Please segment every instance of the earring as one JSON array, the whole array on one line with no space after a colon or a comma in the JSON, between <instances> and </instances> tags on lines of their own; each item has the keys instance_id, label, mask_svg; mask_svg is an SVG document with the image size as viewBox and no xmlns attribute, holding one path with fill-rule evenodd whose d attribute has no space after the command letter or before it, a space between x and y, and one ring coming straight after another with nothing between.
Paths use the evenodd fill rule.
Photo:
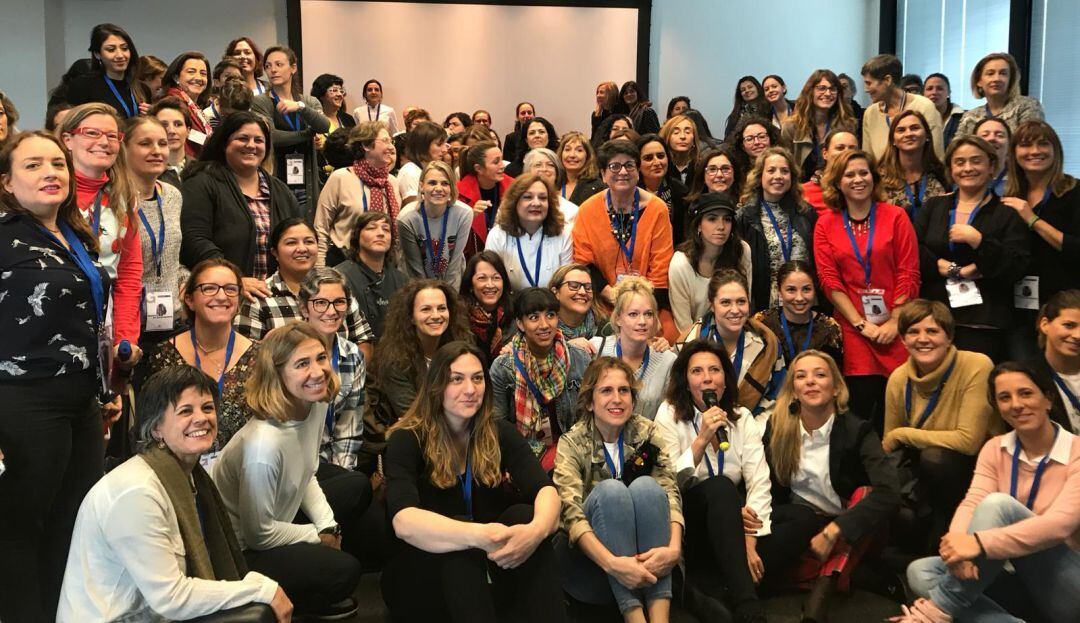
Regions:
<instances>
[{"instance_id":1,"label":"earring","mask_svg":"<svg viewBox=\"0 0 1080 623\"><path fill-rule=\"evenodd\" d=\"M801 407L801 402L797 399L795 399L789 404L788 408L790 415L796 415L800 413Z\"/></svg>"},{"instance_id":2,"label":"earring","mask_svg":"<svg viewBox=\"0 0 1080 623\"><path fill-rule=\"evenodd\" d=\"M166 445L163 439L159 438L157 441L157 447L160 449L165 449Z\"/></svg>"}]
</instances>

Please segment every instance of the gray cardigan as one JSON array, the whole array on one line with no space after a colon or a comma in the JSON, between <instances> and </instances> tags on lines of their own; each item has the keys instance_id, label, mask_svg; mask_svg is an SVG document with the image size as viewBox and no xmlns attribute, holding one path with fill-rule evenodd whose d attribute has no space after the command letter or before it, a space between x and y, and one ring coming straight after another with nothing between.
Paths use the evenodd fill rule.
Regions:
<instances>
[{"instance_id":1,"label":"gray cardigan","mask_svg":"<svg viewBox=\"0 0 1080 623\"><path fill-rule=\"evenodd\" d=\"M271 129L271 138L275 159L275 176L283 182L287 181L285 170L287 154L302 153L304 160L304 188L307 200L301 202L310 223L313 219L314 209L321 189L318 173L314 137L316 133L328 133L330 128L330 121L323 113L320 101L309 96L300 94L296 99L304 103L305 108L298 111L300 126L299 131L293 131L280 113L268 93L254 97L252 103L252 111L265 117L269 122Z\"/></svg>"},{"instance_id":2,"label":"gray cardigan","mask_svg":"<svg viewBox=\"0 0 1080 623\"><path fill-rule=\"evenodd\" d=\"M574 407L584 373L591 360L587 352L568 343L570 366L565 390L556 400L555 407L559 428L565 434L575 422ZM496 418L504 418L513 423L515 422L514 409L514 402L516 375L513 353L505 353L496 358L491 367L490 374L493 391L494 413Z\"/></svg>"}]
</instances>

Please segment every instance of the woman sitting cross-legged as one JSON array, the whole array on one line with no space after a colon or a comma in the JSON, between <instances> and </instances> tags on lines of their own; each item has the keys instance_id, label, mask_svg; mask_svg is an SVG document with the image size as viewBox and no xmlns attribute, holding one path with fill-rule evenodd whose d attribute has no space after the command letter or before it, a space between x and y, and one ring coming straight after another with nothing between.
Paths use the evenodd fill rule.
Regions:
<instances>
[{"instance_id":1,"label":"woman sitting cross-legged","mask_svg":"<svg viewBox=\"0 0 1080 623\"><path fill-rule=\"evenodd\" d=\"M259 573L248 571L230 521L214 483L200 465L200 457L211 448L216 435L220 398L214 382L200 371L185 364L164 369L150 378L139 395L135 435L139 453L108 473L86 494L77 517L57 617L57 621L189 619L251 604L268 604L277 622L289 622L293 606L278 583Z\"/></svg>"},{"instance_id":2,"label":"woman sitting cross-legged","mask_svg":"<svg viewBox=\"0 0 1080 623\"><path fill-rule=\"evenodd\" d=\"M564 590L576 600L591 604L609 604L614 599L626 622L668 623L672 593L670 573L680 558L683 528L680 496L659 426L634 413L638 391L633 369L623 361L610 357L599 357L587 368L576 405L578 423L559 440L554 477L562 502L562 533L556 542L556 552L560 559Z\"/></svg>"},{"instance_id":3,"label":"woman sitting cross-legged","mask_svg":"<svg viewBox=\"0 0 1080 623\"><path fill-rule=\"evenodd\" d=\"M322 336L309 325L298 321L271 331L261 344L253 372L246 385L246 398L255 415L229 442L213 466L212 475L250 567L277 580L304 614L327 618L352 616L358 607L351 596L359 581L360 565L355 558L341 551L341 521L352 523L353 517L336 518L315 476L319 459L319 443L329 401L337 394L339 382Z\"/></svg>"},{"instance_id":4,"label":"woman sitting cross-legged","mask_svg":"<svg viewBox=\"0 0 1080 623\"><path fill-rule=\"evenodd\" d=\"M497 622L514 610L523 622L542 623L566 621L566 614L558 583L556 563L549 538L557 530L560 504L557 492L513 424L493 416L492 394L482 362L482 352L466 341L454 341L438 349L428 368L416 401L390 432L385 461L388 516L404 546L386 566L382 579L382 593L395 621Z\"/></svg>"},{"instance_id":5,"label":"woman sitting cross-legged","mask_svg":"<svg viewBox=\"0 0 1080 623\"><path fill-rule=\"evenodd\" d=\"M918 598L897 620L913 623L961 621L1014 623L1021 621L984 593L994 583L1028 598L1041 617L1053 622L1080 621L1080 439L1051 420L1050 414L1056 390L1053 380L1028 365L1011 362L998 365L989 375L989 398L1013 432L990 439L980 451L972 483L940 545L940 555L915 561L908 568L908 582ZM1008 561L1013 569L1006 583L997 582Z\"/></svg>"}]
</instances>

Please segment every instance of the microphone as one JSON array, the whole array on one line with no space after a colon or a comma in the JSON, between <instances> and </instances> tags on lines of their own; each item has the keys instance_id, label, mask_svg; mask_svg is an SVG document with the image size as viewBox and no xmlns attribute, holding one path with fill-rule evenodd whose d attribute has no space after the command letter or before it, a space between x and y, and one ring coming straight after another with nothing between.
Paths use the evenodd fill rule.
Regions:
<instances>
[{"instance_id":1,"label":"microphone","mask_svg":"<svg viewBox=\"0 0 1080 623\"><path fill-rule=\"evenodd\" d=\"M719 399L716 391L711 389L702 391L702 397L706 410L718 405ZM717 438L719 442L720 451L727 451L730 447L726 427L721 427L716 432Z\"/></svg>"},{"instance_id":2,"label":"microphone","mask_svg":"<svg viewBox=\"0 0 1080 623\"><path fill-rule=\"evenodd\" d=\"M125 339L121 341L118 347L118 357L120 361L125 362L129 360L133 354L131 345L129 341Z\"/></svg>"}]
</instances>

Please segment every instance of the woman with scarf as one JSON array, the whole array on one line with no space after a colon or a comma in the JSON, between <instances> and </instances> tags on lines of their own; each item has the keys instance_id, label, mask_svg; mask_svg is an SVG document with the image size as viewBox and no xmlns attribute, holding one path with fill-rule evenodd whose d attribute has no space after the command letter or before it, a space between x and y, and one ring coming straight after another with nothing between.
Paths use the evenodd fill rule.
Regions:
<instances>
[{"instance_id":1,"label":"woman with scarf","mask_svg":"<svg viewBox=\"0 0 1080 623\"><path fill-rule=\"evenodd\" d=\"M330 176L320 193L315 211L314 222L318 243L318 266L335 266L356 254L358 250L352 246L357 217L367 211L388 213L392 230L396 233L401 201L395 177L389 174L386 165L386 152L393 143L388 128L382 121L364 121L350 130L348 144L357 158L351 167L336 170Z\"/></svg>"},{"instance_id":2,"label":"woman with scarf","mask_svg":"<svg viewBox=\"0 0 1080 623\"><path fill-rule=\"evenodd\" d=\"M205 118L202 111L209 103L210 91L208 87L211 77L211 69L208 59L200 52L191 51L182 54L172 61L163 78L162 86L166 91L166 95L179 98L188 109L190 119L188 136L185 145L185 151L189 159L197 158L212 131L209 121Z\"/></svg>"},{"instance_id":3,"label":"woman with scarf","mask_svg":"<svg viewBox=\"0 0 1080 623\"><path fill-rule=\"evenodd\" d=\"M585 369L590 361L589 353L568 343L558 328L559 302L549 290L541 288L528 288L517 294L514 300L514 316L517 333L512 340L510 352L500 355L491 366L491 379L494 390L494 411L497 419L508 419L515 423L546 471L550 472L554 467L555 450L559 436L574 424L573 408Z\"/></svg>"},{"instance_id":4,"label":"woman with scarf","mask_svg":"<svg viewBox=\"0 0 1080 623\"><path fill-rule=\"evenodd\" d=\"M199 461L215 442L220 398L212 379L195 368L183 365L164 369L150 378L139 395L135 433L138 453L100 479L84 499L77 517L57 617L57 621L170 619L185 620L245 606L252 616L272 608L274 620L289 621L293 605L277 582L248 568L219 492Z\"/></svg>"},{"instance_id":5,"label":"woman with scarf","mask_svg":"<svg viewBox=\"0 0 1080 623\"><path fill-rule=\"evenodd\" d=\"M568 342L594 355L596 355L589 341L593 337L610 332L607 321L596 307L592 284L588 267L583 264L571 263L560 267L554 274L548 286L555 295L559 303L558 318L558 328Z\"/></svg>"},{"instance_id":6,"label":"woman with scarf","mask_svg":"<svg viewBox=\"0 0 1080 623\"><path fill-rule=\"evenodd\" d=\"M459 289L463 301L468 306L469 322L475 344L484 355L483 360L485 369L489 369L513 334L510 279L502 259L495 252L485 250L470 258L466 265Z\"/></svg>"}]
</instances>

